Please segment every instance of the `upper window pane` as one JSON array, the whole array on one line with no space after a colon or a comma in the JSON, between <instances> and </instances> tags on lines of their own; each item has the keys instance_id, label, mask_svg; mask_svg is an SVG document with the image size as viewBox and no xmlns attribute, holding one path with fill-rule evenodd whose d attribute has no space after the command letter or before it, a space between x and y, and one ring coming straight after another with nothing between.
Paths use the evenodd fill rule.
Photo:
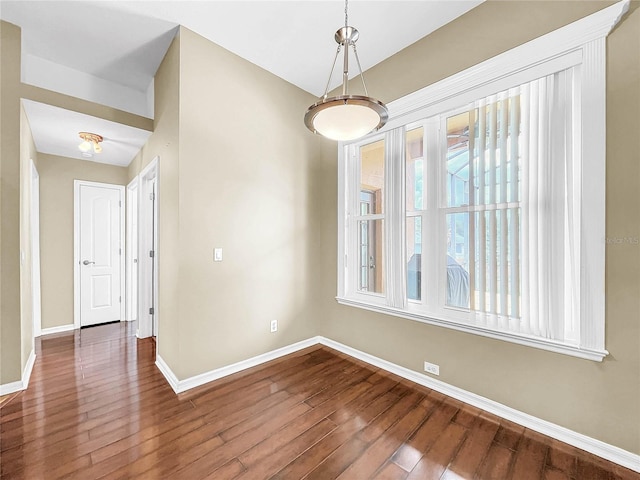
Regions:
<instances>
[{"instance_id":1,"label":"upper window pane","mask_svg":"<svg viewBox=\"0 0 640 480\"><path fill-rule=\"evenodd\" d=\"M421 127L416 129L410 130L406 133L406 207L407 211L412 211L423 210L425 206L424 193L425 195L424 170L424 150L423 146L424 138L424 129Z\"/></svg>"},{"instance_id":2,"label":"upper window pane","mask_svg":"<svg viewBox=\"0 0 640 480\"><path fill-rule=\"evenodd\" d=\"M470 115L469 111L460 114L448 117L446 121L447 143L446 161L447 173L446 183L447 191L447 207L469 205L469 147Z\"/></svg>"},{"instance_id":3,"label":"upper window pane","mask_svg":"<svg viewBox=\"0 0 640 480\"><path fill-rule=\"evenodd\" d=\"M384 139L376 142L362 146L360 149L360 178L361 182L360 189L361 194L360 211L360 215L383 213L384 193ZM369 199L363 203L363 194Z\"/></svg>"},{"instance_id":4,"label":"upper window pane","mask_svg":"<svg viewBox=\"0 0 640 480\"><path fill-rule=\"evenodd\" d=\"M521 119L520 95L515 94L509 96L507 92L477 102L475 109L448 117L446 121L447 136L446 169L447 207L467 206L471 203L477 205L496 204L519 201L519 190L520 174L519 170ZM474 196L469 199L470 191Z\"/></svg>"},{"instance_id":5,"label":"upper window pane","mask_svg":"<svg viewBox=\"0 0 640 480\"><path fill-rule=\"evenodd\" d=\"M519 186L520 178L519 165L522 137L520 96L514 92L510 97L508 92L503 93L478 102L478 108L470 112L474 119L474 129L475 133L473 141L474 161L471 181L473 185L474 196L473 203L477 205L490 204L496 204L519 201Z\"/></svg>"}]
</instances>

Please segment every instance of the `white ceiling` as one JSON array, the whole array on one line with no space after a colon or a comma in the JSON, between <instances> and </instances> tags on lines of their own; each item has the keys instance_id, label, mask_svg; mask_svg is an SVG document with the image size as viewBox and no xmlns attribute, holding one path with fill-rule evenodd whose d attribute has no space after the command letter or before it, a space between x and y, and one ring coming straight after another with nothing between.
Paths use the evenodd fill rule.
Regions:
<instances>
[{"instance_id":1,"label":"white ceiling","mask_svg":"<svg viewBox=\"0 0 640 480\"><path fill-rule=\"evenodd\" d=\"M344 2L339 0L317 1L118 1L0 0L0 18L20 26L22 30L23 55L35 57L143 92L148 88L179 24L186 27L317 97L323 94L337 46L333 38L334 33L344 22ZM368 69L478 5L484 0L352 0L349 4L349 23L360 31L358 50L363 70ZM331 88L338 86L341 80L340 72L335 72ZM46 143L38 139L36 145Z\"/></svg>"},{"instance_id":2,"label":"white ceiling","mask_svg":"<svg viewBox=\"0 0 640 480\"><path fill-rule=\"evenodd\" d=\"M49 105L28 100L22 100L28 118L37 152L120 166L128 166L132 160L147 140L151 133L147 131ZM90 158L83 157L78 147L82 141L77 134L82 131L97 132L104 138L102 144L102 152Z\"/></svg>"}]
</instances>

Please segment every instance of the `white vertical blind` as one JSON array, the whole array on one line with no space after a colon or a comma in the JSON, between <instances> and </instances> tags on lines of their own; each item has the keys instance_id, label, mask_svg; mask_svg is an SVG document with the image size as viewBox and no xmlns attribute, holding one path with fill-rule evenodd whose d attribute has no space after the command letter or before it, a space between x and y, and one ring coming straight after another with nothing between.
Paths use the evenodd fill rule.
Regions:
<instances>
[{"instance_id":1,"label":"white vertical blind","mask_svg":"<svg viewBox=\"0 0 640 480\"><path fill-rule=\"evenodd\" d=\"M579 273L572 245L576 243L575 212L567 210L567 192L573 195L574 184L571 130L572 126L572 70L569 69L477 101L474 110L478 116L476 137L469 147L473 160L470 164L470 191L478 194L471 194L470 241L473 246L469 251L474 290L470 307L475 324L563 341L573 336L575 311L577 307L572 286Z\"/></svg>"},{"instance_id":2,"label":"white vertical blind","mask_svg":"<svg viewBox=\"0 0 640 480\"><path fill-rule=\"evenodd\" d=\"M470 249L470 273L474 271L475 289L470 296L477 296L479 301L469 303L474 323L498 329L517 332L521 331L520 310L520 258L519 187L519 162L520 104L519 87L476 101L471 118L478 115L476 140L468 146L471 156L469 179L470 191L479 193L470 195L475 201L470 207L470 243L475 247Z\"/></svg>"},{"instance_id":3,"label":"white vertical blind","mask_svg":"<svg viewBox=\"0 0 640 480\"><path fill-rule=\"evenodd\" d=\"M478 279L478 290L479 304L477 308L479 312L486 312L486 304L486 243L485 239L486 231L486 224L484 211L480 211L477 215L471 215L478 218L478 226L475 230L477 242L479 248L477 249L478 257L478 267L477 271ZM478 185L478 205L483 205L486 203L485 190L485 176L486 128L486 109L484 101L480 101L478 108L479 113L478 118L478 129L479 141L477 146L478 150L478 167L477 171ZM482 323L486 323L486 317L482 316L477 319Z\"/></svg>"},{"instance_id":4,"label":"white vertical blind","mask_svg":"<svg viewBox=\"0 0 640 480\"><path fill-rule=\"evenodd\" d=\"M522 232L524 257L522 275L522 322L524 330L532 334L561 341L565 340L565 323L572 324L573 310L570 306L574 303L570 295L565 309L566 279L570 278L574 269L571 265L571 253L565 246L572 244L573 219L566 214L566 197L568 189L572 189L571 114L572 93L569 79L572 74L571 70L565 70L522 86L523 147L522 170Z\"/></svg>"},{"instance_id":5,"label":"white vertical blind","mask_svg":"<svg viewBox=\"0 0 640 480\"><path fill-rule=\"evenodd\" d=\"M385 197L385 208L387 220L385 224L385 253L387 261L385 271L387 288L386 293L388 305L397 308L405 308L407 301L406 285L407 271L406 257L405 196L406 187L405 182L405 126L390 131L385 134L385 157L387 165L385 179L385 188L387 193Z\"/></svg>"},{"instance_id":6,"label":"white vertical blind","mask_svg":"<svg viewBox=\"0 0 640 480\"><path fill-rule=\"evenodd\" d=\"M509 286L510 308L509 314L510 316L509 329L513 331L519 331L520 327L519 321L521 309L520 302L520 263L521 259L520 254L520 208L509 208L509 223L512 234L510 237L509 249L510 255L510 281ZM509 129L511 138L510 145L509 181L510 185L508 201L514 204L520 200L518 181L519 175L520 142L515 140L519 137L520 129L520 102L515 98L510 99L509 118Z\"/></svg>"}]
</instances>

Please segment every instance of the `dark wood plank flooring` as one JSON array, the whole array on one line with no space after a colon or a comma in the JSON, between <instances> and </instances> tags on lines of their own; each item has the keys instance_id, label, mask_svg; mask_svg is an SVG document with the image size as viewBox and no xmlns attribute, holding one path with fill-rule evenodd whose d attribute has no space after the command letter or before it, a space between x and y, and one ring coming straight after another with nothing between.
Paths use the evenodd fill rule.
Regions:
<instances>
[{"instance_id":1,"label":"dark wood plank flooring","mask_svg":"<svg viewBox=\"0 0 640 480\"><path fill-rule=\"evenodd\" d=\"M154 364L155 341L135 339L131 324L121 323L46 337L37 343L37 358L28 390L6 401L0 408L0 458L2 479L218 479L447 479L640 480L639 474L564 444L323 347L311 348L176 396Z\"/></svg>"}]
</instances>

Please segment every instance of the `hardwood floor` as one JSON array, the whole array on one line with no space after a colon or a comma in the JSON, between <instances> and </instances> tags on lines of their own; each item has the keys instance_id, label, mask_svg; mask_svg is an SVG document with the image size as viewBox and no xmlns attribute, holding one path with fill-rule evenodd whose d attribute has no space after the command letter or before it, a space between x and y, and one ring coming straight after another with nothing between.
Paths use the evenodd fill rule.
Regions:
<instances>
[{"instance_id":1,"label":"hardwood floor","mask_svg":"<svg viewBox=\"0 0 640 480\"><path fill-rule=\"evenodd\" d=\"M154 364L155 341L135 339L131 324L121 323L46 337L37 344L37 358L28 390L3 403L0 409L0 458L2 479L211 479L447 479L536 479L559 480L640 479L640 475L631 471L350 358L324 347L308 349L176 396Z\"/></svg>"}]
</instances>

